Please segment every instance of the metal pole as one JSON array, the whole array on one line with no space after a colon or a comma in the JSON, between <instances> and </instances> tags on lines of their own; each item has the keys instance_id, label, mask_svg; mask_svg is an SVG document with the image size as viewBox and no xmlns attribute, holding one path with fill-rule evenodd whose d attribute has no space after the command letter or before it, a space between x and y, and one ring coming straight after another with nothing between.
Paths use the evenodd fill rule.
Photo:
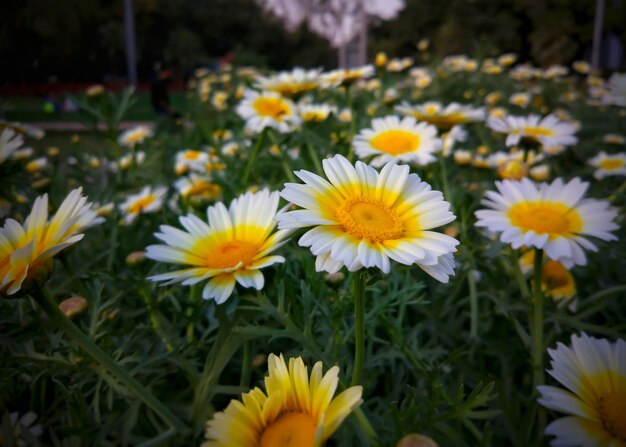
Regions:
<instances>
[{"instance_id":1,"label":"metal pole","mask_svg":"<svg viewBox=\"0 0 626 447\"><path fill-rule=\"evenodd\" d=\"M137 84L137 68L136 57L135 34L134 24L133 5L133 0L124 0L124 26L125 42L128 77L127 81L129 85L136 86Z\"/></svg>"},{"instance_id":2,"label":"metal pole","mask_svg":"<svg viewBox=\"0 0 626 447\"><path fill-rule=\"evenodd\" d=\"M604 18L605 0L596 0L596 6L594 26L592 48L592 56L591 61L593 70L599 69L600 61L600 56L602 37L603 26Z\"/></svg>"}]
</instances>

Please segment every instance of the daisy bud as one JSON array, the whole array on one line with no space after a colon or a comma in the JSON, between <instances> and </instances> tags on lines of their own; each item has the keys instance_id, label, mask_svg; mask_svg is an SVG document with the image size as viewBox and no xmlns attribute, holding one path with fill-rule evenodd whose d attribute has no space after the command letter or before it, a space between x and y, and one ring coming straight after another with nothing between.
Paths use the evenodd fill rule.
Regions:
<instances>
[{"instance_id":1,"label":"daisy bud","mask_svg":"<svg viewBox=\"0 0 626 447\"><path fill-rule=\"evenodd\" d=\"M410 434L403 437L398 443L395 447L438 447L438 444L434 442L431 438L420 434Z\"/></svg>"},{"instance_id":2,"label":"daisy bud","mask_svg":"<svg viewBox=\"0 0 626 447\"><path fill-rule=\"evenodd\" d=\"M64 314L67 318L72 319L78 316L84 312L88 308L88 303L86 299L79 296L75 296L64 300L59 304L59 308Z\"/></svg>"}]
</instances>

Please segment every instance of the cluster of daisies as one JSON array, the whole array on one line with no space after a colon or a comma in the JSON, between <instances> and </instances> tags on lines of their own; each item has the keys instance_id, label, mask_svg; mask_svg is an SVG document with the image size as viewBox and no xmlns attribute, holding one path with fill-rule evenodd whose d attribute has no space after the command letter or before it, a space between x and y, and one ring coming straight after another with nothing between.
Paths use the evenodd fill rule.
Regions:
<instances>
[{"instance_id":1,"label":"cluster of daisies","mask_svg":"<svg viewBox=\"0 0 626 447\"><path fill-rule=\"evenodd\" d=\"M201 101L220 113L233 109L243 130L241 137L224 128L212 135L215 147L186 148L173 156L174 196L166 186L146 186L118 203L122 224L132 224L142 215L161 210L169 197L182 204L206 205L205 217L175 208L180 226L161 225L155 236L160 242L145 248L148 259L178 266L174 270L149 277L165 285L202 286L202 298L224 304L238 288L262 290L266 283L262 270L287 261L282 248L296 231L305 229L297 243L311 251L317 272L357 271L372 267L389 274L394 263L415 267L444 284L454 275L458 239L436 230L456 220L448 200L412 170L425 170L436 161L444 167L449 156L459 165L494 168L501 180L484 196L474 225L518 251L520 269L527 275L539 262L543 292L572 306L576 290L572 268L588 264L587 252L598 251L597 241L615 242L618 211L606 200L587 198L589 183L580 178L551 180L547 159L577 144L580 124L563 110L550 111L541 101L540 79L561 82L571 75L570 67L554 66L542 70L526 64L517 66L515 54L480 61L464 56L447 56L437 71L415 66L411 58L389 60L379 53L374 65L329 71L297 69L265 76L249 68L219 73L197 72L193 84ZM339 384L337 366L324 373L320 361L309 372L302 359L270 355L265 390L253 388L207 422L205 446L321 446L362 401L362 387L353 386L334 396ZM571 337L571 347L561 344L549 351L552 361L551 375L568 389L540 386L540 404L571 415L548 425L547 433L556 436L555 445L623 445L626 441L626 342L611 343L583 335ZM0 295L12 296L35 287L49 273L53 257L82 238L84 229L103 222L97 207L87 202L80 189L72 191L49 220L47 195L38 197L23 225L9 218L0 230ZM285 135L296 133L309 123L321 123L332 117L351 129L348 158L338 154L319 161L317 172L296 169L294 182L285 183L280 192L255 188L224 204L220 176L226 175L224 157L254 160L249 148L267 132ZM492 76L505 75L530 88L508 95L509 109L499 106L506 96L500 91L478 93L484 98L480 105L422 100L437 77L478 71ZM577 76L586 76L588 104L599 107L626 107L626 75L616 74L607 81L594 77L583 62L571 66ZM126 152L110 165L117 174L143 164L146 157L143 147L153 136L153 129L141 126L121 133L116 143ZM626 175L626 152L601 151L587 161L596 180ZM23 140L8 128L0 134L0 163L18 158ZM501 143L502 151L461 148L473 131L488 131ZM367 91L376 103L365 106L367 125L356 130L356 112L351 103L355 88ZM611 133L603 140L606 145L625 145L626 137ZM403 76L392 88L382 81L386 76ZM573 100L578 93L567 92L564 101ZM472 99L475 93L466 91L463 98ZM97 87L87 94L102 94ZM88 161L97 168L97 158Z\"/></svg>"}]
</instances>

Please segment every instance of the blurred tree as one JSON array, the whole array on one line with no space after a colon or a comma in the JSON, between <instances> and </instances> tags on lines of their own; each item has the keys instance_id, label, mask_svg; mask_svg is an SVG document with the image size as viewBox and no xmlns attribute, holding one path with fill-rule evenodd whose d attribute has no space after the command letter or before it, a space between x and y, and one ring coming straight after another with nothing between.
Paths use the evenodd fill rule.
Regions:
<instances>
[{"instance_id":1,"label":"blurred tree","mask_svg":"<svg viewBox=\"0 0 626 447\"><path fill-rule=\"evenodd\" d=\"M542 65L565 63L584 57L591 41L595 0L442 0L438 1L406 0L406 6L396 19L372 25L369 41L370 57L380 50L395 56L416 55L415 43L422 37L430 38L433 56L464 53L485 57L507 52L519 53L522 59ZM282 69L296 65L333 67L336 62L336 54L324 40L302 27L288 34L276 20L261 11L254 0L134 0L139 78L146 81L156 59L175 67L182 74L198 66L208 64L229 50L234 50L236 62ZM47 82L52 76L64 82L78 81L95 82L125 75L121 0L24 0L3 3L0 19L0 83ZM626 44L626 2L622 0L607 0L605 29Z\"/></svg>"}]
</instances>

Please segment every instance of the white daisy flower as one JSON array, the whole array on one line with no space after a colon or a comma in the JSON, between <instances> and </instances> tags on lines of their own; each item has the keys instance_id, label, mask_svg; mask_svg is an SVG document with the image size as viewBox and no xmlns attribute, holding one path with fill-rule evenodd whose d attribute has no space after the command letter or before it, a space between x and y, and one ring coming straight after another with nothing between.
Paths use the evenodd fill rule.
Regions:
<instances>
[{"instance_id":1,"label":"white daisy flower","mask_svg":"<svg viewBox=\"0 0 626 447\"><path fill-rule=\"evenodd\" d=\"M7 126L0 134L0 165L6 160L11 157L16 150L21 147L24 141L22 136Z\"/></svg>"},{"instance_id":2,"label":"white daisy flower","mask_svg":"<svg viewBox=\"0 0 626 447\"><path fill-rule=\"evenodd\" d=\"M178 219L186 231L164 224L155 236L167 245L152 245L146 248L146 257L158 261L181 265L186 268L150 277L151 281L169 281L165 284L181 283L186 286L208 281L202 292L203 299L215 299L217 304L223 303L231 296L236 283L248 288L262 289L264 285L264 277L259 269L285 261L284 257L270 254L286 242L291 231L284 230L273 232L279 199L278 193L264 190L256 193L248 192L233 200L228 208L221 202L207 208L208 223L193 215L182 216Z\"/></svg>"},{"instance_id":3,"label":"white daisy flower","mask_svg":"<svg viewBox=\"0 0 626 447\"><path fill-rule=\"evenodd\" d=\"M606 152L600 151L596 156L588 160L587 163L594 167L599 168L592 174L596 179L600 180L607 176L626 176L626 153L607 154Z\"/></svg>"},{"instance_id":4,"label":"white daisy flower","mask_svg":"<svg viewBox=\"0 0 626 447\"><path fill-rule=\"evenodd\" d=\"M437 129L433 126L426 123L417 123L415 118L408 116L401 119L395 115L372 120L372 128L364 129L355 137L354 146L356 154L361 158L373 157L369 164L375 167L379 167L389 162L409 163L414 162L420 165L426 165L437 160L432 154L441 148L441 142L437 137Z\"/></svg>"},{"instance_id":5,"label":"white daisy flower","mask_svg":"<svg viewBox=\"0 0 626 447\"><path fill-rule=\"evenodd\" d=\"M122 146L126 147L133 148L138 144L142 143L146 139L152 137L154 132L150 127L144 126L137 126L123 132L118 138L118 143Z\"/></svg>"},{"instance_id":6,"label":"white daisy flower","mask_svg":"<svg viewBox=\"0 0 626 447\"><path fill-rule=\"evenodd\" d=\"M162 207L167 191L167 187L157 187L153 189L149 186L145 186L139 193L128 196L119 206L119 208L125 216L121 219L123 224L128 225L131 223L141 214L153 213L159 211Z\"/></svg>"},{"instance_id":7,"label":"white daisy flower","mask_svg":"<svg viewBox=\"0 0 626 447\"><path fill-rule=\"evenodd\" d=\"M457 125L473 122L484 121L485 117L485 108L478 108L453 102L444 107L440 102L434 101L430 101L422 104L415 105L411 105L405 102L396 106L396 110L403 115L415 117L418 121L424 121L437 127L442 130L448 130Z\"/></svg>"},{"instance_id":8,"label":"white daisy flower","mask_svg":"<svg viewBox=\"0 0 626 447\"><path fill-rule=\"evenodd\" d=\"M554 115L549 115L543 118L537 115L532 114L526 117L520 117L508 115L500 118L494 116L490 116L487 122L488 127L497 132L507 134L506 145L511 146L519 144L522 139L537 143L543 146L567 146L576 144L578 140L575 134L577 130L577 126L571 123L562 121Z\"/></svg>"},{"instance_id":9,"label":"white daisy flower","mask_svg":"<svg viewBox=\"0 0 626 447\"><path fill-rule=\"evenodd\" d=\"M604 103L618 106L622 107L626 107L626 73L614 73L611 77L608 82L608 92L603 98Z\"/></svg>"},{"instance_id":10,"label":"white daisy flower","mask_svg":"<svg viewBox=\"0 0 626 447\"><path fill-rule=\"evenodd\" d=\"M308 70L296 66L293 70L280 72L269 76L260 76L257 78L254 86L259 90L274 92L284 96L292 96L312 90L318 87L321 82L320 74L323 69L312 69Z\"/></svg>"},{"instance_id":11,"label":"white daisy flower","mask_svg":"<svg viewBox=\"0 0 626 447\"><path fill-rule=\"evenodd\" d=\"M294 128L300 122L297 112L296 106L289 100L281 96L279 93L266 91L261 93L253 90L246 90L244 97L237 108L237 113L246 120L246 130L256 133L260 133L266 127L274 128L280 132L288 132Z\"/></svg>"},{"instance_id":12,"label":"white daisy flower","mask_svg":"<svg viewBox=\"0 0 626 447\"><path fill-rule=\"evenodd\" d=\"M206 171L207 164L211 161L208 153L203 151L192 149L185 149L185 150L177 152L175 156L175 171L179 176L189 171L198 172L202 173Z\"/></svg>"},{"instance_id":13,"label":"white daisy flower","mask_svg":"<svg viewBox=\"0 0 626 447\"><path fill-rule=\"evenodd\" d=\"M324 121L328 118L330 114L337 114L338 110L336 106L332 106L325 104L300 104L298 107L298 112L303 122L320 122Z\"/></svg>"},{"instance_id":14,"label":"white daisy flower","mask_svg":"<svg viewBox=\"0 0 626 447\"><path fill-rule=\"evenodd\" d=\"M349 85L361 79L366 79L371 78L375 73L375 68L371 65L364 65L364 66L342 69L338 69L327 72L322 75L322 79L324 87L336 87L340 85Z\"/></svg>"},{"instance_id":15,"label":"white daisy flower","mask_svg":"<svg viewBox=\"0 0 626 447\"><path fill-rule=\"evenodd\" d=\"M559 261L569 268L574 265L586 265L587 261L584 249L597 252L597 247L585 237L591 236L607 241L618 239L611 232L619 227L614 222L618 212L611 208L609 202L603 200L585 199L584 195L589 185L577 178L565 183L559 178L550 183L542 183L538 185L527 179L516 181L505 180L496 184L498 191L486 191L486 197L481 203L491 209L476 210L477 226L486 228L492 232L501 232L500 239L517 249L524 245L543 249L549 258Z\"/></svg>"},{"instance_id":16,"label":"white daisy flower","mask_svg":"<svg viewBox=\"0 0 626 447\"><path fill-rule=\"evenodd\" d=\"M430 230L454 221L455 217L450 211L450 204L444 200L441 192L433 190L415 174L409 174L409 166L387 163L380 172L360 161L353 165L340 154L330 159L323 160L323 168L328 180L305 170L294 172L305 184L287 183L281 193L282 197L303 209L284 213L276 217L280 229L290 229L312 227L298 240L301 246L310 247L312 254L316 256L316 270L334 273L346 266L350 272L366 267L378 267L385 273L389 273L391 260L407 265L416 265L441 282L447 282L450 275L454 275L454 260L452 256L458 241L452 237Z\"/></svg>"},{"instance_id":17,"label":"white daisy flower","mask_svg":"<svg viewBox=\"0 0 626 447\"><path fill-rule=\"evenodd\" d=\"M592 338L583 332L580 336L571 335L571 347L558 342L556 349L548 349L552 369L547 372L567 389L550 386L538 386L541 396L537 402L548 408L568 415L554 421L546 427L545 434L556 437L552 441L552 445L566 447L623 447L626 443L626 341L620 339L614 344L605 339Z\"/></svg>"}]
</instances>

